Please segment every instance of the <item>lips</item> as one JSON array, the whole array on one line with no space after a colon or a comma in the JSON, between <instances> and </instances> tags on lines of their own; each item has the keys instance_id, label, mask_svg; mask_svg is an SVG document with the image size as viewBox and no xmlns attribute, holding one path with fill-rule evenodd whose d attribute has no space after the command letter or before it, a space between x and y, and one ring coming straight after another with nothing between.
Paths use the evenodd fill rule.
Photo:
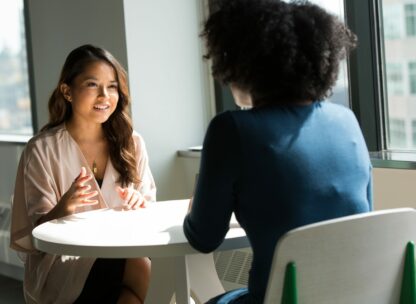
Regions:
<instances>
[{"instance_id":1,"label":"lips","mask_svg":"<svg viewBox=\"0 0 416 304\"><path fill-rule=\"evenodd\" d=\"M108 109L111 107L108 105L102 105L98 104L100 105L94 105L94 109L96 110L103 111Z\"/></svg>"}]
</instances>

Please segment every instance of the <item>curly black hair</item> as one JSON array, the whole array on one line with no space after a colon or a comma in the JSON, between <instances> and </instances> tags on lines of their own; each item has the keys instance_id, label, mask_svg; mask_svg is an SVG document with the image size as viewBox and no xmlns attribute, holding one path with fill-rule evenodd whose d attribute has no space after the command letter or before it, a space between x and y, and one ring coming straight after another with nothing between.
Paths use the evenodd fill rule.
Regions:
<instances>
[{"instance_id":1,"label":"curly black hair","mask_svg":"<svg viewBox=\"0 0 416 304\"><path fill-rule=\"evenodd\" d=\"M213 3L213 11L206 22L200 36L206 39L207 52L204 57L212 60L212 75L223 84L231 84L251 94L254 106L273 103L290 103L302 101L314 101L323 100L332 94L332 88L338 78L339 63L356 45L357 37L336 16L329 13L317 5L304 1L296 1L289 3L277 0L220 0Z\"/></svg>"}]
</instances>

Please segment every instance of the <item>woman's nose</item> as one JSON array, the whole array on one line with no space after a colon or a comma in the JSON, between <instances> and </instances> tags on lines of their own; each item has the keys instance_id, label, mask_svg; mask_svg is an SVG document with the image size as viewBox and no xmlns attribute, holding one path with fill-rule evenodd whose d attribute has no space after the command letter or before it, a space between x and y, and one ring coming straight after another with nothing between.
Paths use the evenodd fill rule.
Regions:
<instances>
[{"instance_id":1,"label":"woman's nose","mask_svg":"<svg viewBox=\"0 0 416 304\"><path fill-rule=\"evenodd\" d=\"M102 86L101 88L100 86L99 94L100 92L99 97L103 97L107 98L109 96L108 91L106 87Z\"/></svg>"}]
</instances>

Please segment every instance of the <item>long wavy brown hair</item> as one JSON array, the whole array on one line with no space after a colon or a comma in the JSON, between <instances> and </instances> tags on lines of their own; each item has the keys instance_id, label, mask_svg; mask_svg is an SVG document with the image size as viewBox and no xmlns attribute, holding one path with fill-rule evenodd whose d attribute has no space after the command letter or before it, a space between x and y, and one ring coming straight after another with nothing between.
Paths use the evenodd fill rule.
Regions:
<instances>
[{"instance_id":1,"label":"long wavy brown hair","mask_svg":"<svg viewBox=\"0 0 416 304\"><path fill-rule=\"evenodd\" d=\"M40 130L42 131L50 129L63 123L69 120L72 115L72 104L66 101L60 89L62 84L72 85L75 78L83 72L90 63L98 61L102 61L108 64L114 68L118 85L119 99L115 111L103 125L104 134L108 142L109 153L112 164L119 173L120 177L118 181L122 186L126 186L130 183L139 184L140 182L137 171L137 161L135 155L135 144L132 136L133 130L132 123L129 114L129 105L131 101L128 88L127 79L127 73L119 62L115 59L113 55L104 49L91 45L83 45L70 52L65 62L61 72L59 81L50 98L48 106L49 110L49 122Z\"/></svg>"}]
</instances>

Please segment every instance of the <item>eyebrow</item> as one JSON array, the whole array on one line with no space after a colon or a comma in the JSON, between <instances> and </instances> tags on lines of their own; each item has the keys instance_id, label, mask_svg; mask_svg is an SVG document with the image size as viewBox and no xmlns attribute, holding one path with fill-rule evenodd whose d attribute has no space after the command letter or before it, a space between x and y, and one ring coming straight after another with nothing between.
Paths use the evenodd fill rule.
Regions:
<instances>
[{"instance_id":1,"label":"eyebrow","mask_svg":"<svg viewBox=\"0 0 416 304\"><path fill-rule=\"evenodd\" d=\"M87 76L85 77L84 77L82 81L85 82L83 81L92 80L98 80L96 77L92 76ZM118 81L116 80L110 80L110 83L118 83Z\"/></svg>"}]
</instances>

